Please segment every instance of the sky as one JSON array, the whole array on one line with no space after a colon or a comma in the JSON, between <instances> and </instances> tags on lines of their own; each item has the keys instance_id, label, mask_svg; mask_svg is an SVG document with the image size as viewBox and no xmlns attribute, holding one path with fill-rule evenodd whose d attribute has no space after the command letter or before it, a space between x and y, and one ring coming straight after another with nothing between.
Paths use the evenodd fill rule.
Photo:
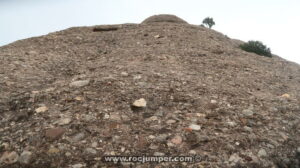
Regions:
<instances>
[{"instance_id":1,"label":"sky","mask_svg":"<svg viewBox=\"0 0 300 168\"><path fill-rule=\"evenodd\" d=\"M70 27L87 26L106 24L139 23L148 17L157 14L173 14L185 20L191 24L200 25L205 17L212 17L217 24L212 28L232 38L245 41L254 40L262 41L266 45L271 48L272 53L280 56L286 59L300 64L300 53L298 48L300 36L300 0L225 0L177 0L0 0L0 47L18 40L47 34L51 32L62 30Z\"/></svg>"}]
</instances>

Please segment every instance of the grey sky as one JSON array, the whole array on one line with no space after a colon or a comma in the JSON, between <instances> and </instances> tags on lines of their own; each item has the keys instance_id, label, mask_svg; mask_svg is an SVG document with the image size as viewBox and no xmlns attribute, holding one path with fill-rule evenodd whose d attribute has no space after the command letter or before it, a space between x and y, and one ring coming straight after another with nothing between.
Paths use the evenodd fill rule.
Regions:
<instances>
[{"instance_id":1,"label":"grey sky","mask_svg":"<svg viewBox=\"0 0 300 168\"><path fill-rule=\"evenodd\" d=\"M297 43L300 38L300 25L299 21L300 15L300 0L213 0L183 0L185 1L176 0L79 0L0 0L0 45L4 45L17 40L46 34L50 32L56 31L75 26L86 26L104 24L139 23L146 18L155 14L174 14L193 24L199 25L205 17L209 16L214 18L216 24L214 29L233 38L240 39L244 41L253 40L259 40L271 48L273 53L292 61L300 63L300 57Z\"/></svg>"}]
</instances>

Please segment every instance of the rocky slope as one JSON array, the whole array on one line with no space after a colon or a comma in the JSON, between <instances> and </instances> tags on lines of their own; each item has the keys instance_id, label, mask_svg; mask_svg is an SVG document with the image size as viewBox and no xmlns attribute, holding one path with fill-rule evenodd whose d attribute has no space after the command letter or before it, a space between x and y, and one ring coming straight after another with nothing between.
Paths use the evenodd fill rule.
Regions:
<instances>
[{"instance_id":1,"label":"rocky slope","mask_svg":"<svg viewBox=\"0 0 300 168\"><path fill-rule=\"evenodd\" d=\"M72 28L43 36L22 40L0 48L0 167L173 167L299 167L300 143L300 66L276 56L269 58L245 52L238 48L240 41L231 39L221 33L202 27L189 24L177 17L163 15L149 18L141 24L108 25ZM129 163L108 163L103 161L103 156L110 155L133 156L200 156L201 160L197 162Z\"/></svg>"}]
</instances>

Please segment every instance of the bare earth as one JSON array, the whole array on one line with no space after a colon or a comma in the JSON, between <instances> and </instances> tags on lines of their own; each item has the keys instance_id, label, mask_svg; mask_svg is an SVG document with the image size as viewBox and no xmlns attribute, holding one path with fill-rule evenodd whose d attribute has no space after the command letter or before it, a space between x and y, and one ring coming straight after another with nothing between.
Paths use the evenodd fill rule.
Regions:
<instances>
[{"instance_id":1,"label":"bare earth","mask_svg":"<svg viewBox=\"0 0 300 168\"><path fill-rule=\"evenodd\" d=\"M18 41L0 48L0 167L65 167L69 168L122 167L200 167L261 167L300 168L300 66L276 56L270 58L243 51L238 47L241 41L231 39L220 33L206 28L185 23L185 21L167 16L166 22L161 18L149 19L141 24L108 25L72 28L42 36ZM104 162L102 157L107 155L130 156L201 156L201 162L127 163L123 162L113 163Z\"/></svg>"}]
</instances>

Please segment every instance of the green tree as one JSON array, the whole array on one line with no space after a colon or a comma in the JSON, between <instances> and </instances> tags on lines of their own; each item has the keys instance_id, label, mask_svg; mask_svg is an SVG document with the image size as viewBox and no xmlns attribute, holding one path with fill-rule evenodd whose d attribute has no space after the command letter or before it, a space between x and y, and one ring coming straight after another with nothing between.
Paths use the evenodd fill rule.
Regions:
<instances>
[{"instance_id":1,"label":"green tree","mask_svg":"<svg viewBox=\"0 0 300 168\"><path fill-rule=\"evenodd\" d=\"M203 25L209 26L207 27L212 28L213 25L215 25L215 23L213 19L214 18L207 17L202 21Z\"/></svg>"},{"instance_id":2,"label":"green tree","mask_svg":"<svg viewBox=\"0 0 300 168\"><path fill-rule=\"evenodd\" d=\"M272 57L272 54L270 48L269 48L261 42L259 41L247 41L249 42L240 45L240 48L245 51L250 52L256 53L256 54L265 56L270 57Z\"/></svg>"}]
</instances>

